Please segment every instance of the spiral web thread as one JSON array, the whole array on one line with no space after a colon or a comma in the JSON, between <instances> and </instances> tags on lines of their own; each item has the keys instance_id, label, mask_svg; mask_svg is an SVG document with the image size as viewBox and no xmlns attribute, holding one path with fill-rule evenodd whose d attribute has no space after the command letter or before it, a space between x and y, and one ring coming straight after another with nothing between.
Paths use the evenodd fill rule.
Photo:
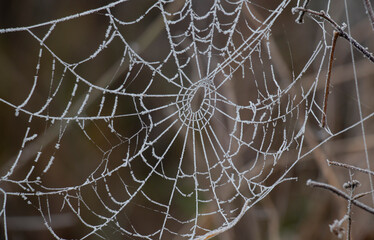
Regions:
<instances>
[{"instance_id":1,"label":"spiral web thread","mask_svg":"<svg viewBox=\"0 0 374 240\"><path fill-rule=\"evenodd\" d=\"M3 201L2 213L4 225L4 234L7 238L7 206L12 199L21 199L25 206L40 214L44 225L55 238L108 239L124 236L128 239L205 239L231 228L249 208L264 197L277 185L286 180L287 171L299 160L309 153L302 154L305 126L309 115L317 118L312 106L321 111L321 107L314 101L317 81L303 85L300 79L315 59L325 62L329 44L321 40L300 74L292 79L281 79L279 71L273 63L271 47L271 28L291 1L280 1L271 9L253 1L212 1L208 8L202 8L198 1L164 1L150 2L137 16L125 17L120 11L128 8L133 1L120 0L105 6L29 27L0 29L1 38L14 33L26 35L39 45L35 75L21 103L1 97L0 101L14 110L17 118L25 119L26 130L18 152L1 178ZM101 39L94 51L77 61L71 61L54 47L51 40L63 25L95 15L100 14L100 21L105 23L105 30L97 34ZM145 47L137 42L128 29L146 29L145 25L158 24L164 25L160 34L163 55L155 57L145 54ZM84 72L101 64L100 57L108 51L120 53L103 78ZM81 175L63 175L64 181L54 179L63 164L77 165L81 161L89 164L78 170ZM59 233L57 224L65 216L80 230L72 237ZM85 146L70 159L63 155L69 142ZM90 148L96 153L95 158L86 160L84 149ZM283 156L291 151L296 152L294 159L287 163Z\"/></svg>"}]
</instances>

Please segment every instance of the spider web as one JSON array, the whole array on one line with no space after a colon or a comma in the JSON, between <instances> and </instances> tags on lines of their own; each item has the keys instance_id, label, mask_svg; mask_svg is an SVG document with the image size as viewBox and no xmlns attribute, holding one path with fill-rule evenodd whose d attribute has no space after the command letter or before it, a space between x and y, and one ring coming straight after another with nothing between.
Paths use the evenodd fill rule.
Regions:
<instances>
[{"instance_id":1,"label":"spider web","mask_svg":"<svg viewBox=\"0 0 374 240\"><path fill-rule=\"evenodd\" d=\"M16 34L30 39L33 43L34 76L17 88L16 96L4 92L0 99L22 123L23 135L15 157L5 158L1 177L2 211L5 238L12 222L6 213L10 201L19 203L31 215L40 214L43 226L56 238L105 239L124 237L129 239L206 239L233 227L247 210L264 197L277 185L287 180L286 175L292 166L311 152L302 153L305 129L309 115L317 122L322 108L315 100L319 76L328 55L329 44L326 39L320 41L298 75L294 72L292 78L283 78L281 69L273 62L271 28L289 4L289 0L266 4L256 1L155 1L145 1L141 6L133 1L122 0L65 17L26 27L0 29L1 38L11 37ZM314 61L321 62L316 79L310 83L302 83L302 77ZM84 31L79 24L88 20L97 25L93 39L84 37ZM60 223L70 222L78 230L72 236L58 231ZM62 34L64 27L73 31L69 37ZM74 52L67 49L76 42L80 44ZM329 139L337 135L327 129ZM356 125L365 121L362 116Z\"/></svg>"}]
</instances>

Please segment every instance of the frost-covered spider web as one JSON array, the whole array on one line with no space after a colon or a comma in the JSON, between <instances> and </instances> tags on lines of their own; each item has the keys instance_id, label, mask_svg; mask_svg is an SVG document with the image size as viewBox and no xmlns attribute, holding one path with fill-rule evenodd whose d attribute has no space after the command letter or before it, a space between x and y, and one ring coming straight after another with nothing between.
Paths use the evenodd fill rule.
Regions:
<instances>
[{"instance_id":1,"label":"frost-covered spider web","mask_svg":"<svg viewBox=\"0 0 374 240\"><path fill-rule=\"evenodd\" d=\"M20 37L29 39L30 47L15 43L13 51L22 51L22 58L13 60L23 65L32 60L32 68L26 67L19 80L2 78L1 83L5 90L1 92L0 100L7 113L6 118L16 122L19 129L3 129L14 133L17 146L9 146L14 155L1 157L2 165L1 189L3 206L2 210L4 237L12 228L21 227L10 215L40 216L32 227L47 229L54 238L103 239L205 239L231 228L249 208L263 198L277 185L286 180L286 173L293 164L302 158L305 126L309 115L318 119L322 108L314 101L318 82L302 83L302 76L316 59L324 63L329 45L322 40L308 58L300 72L283 79L282 71L272 58L272 27L291 1L287 0L266 4L261 1L150 1L121 0L74 14L26 27L0 29L0 38L11 42Z\"/></svg>"}]
</instances>

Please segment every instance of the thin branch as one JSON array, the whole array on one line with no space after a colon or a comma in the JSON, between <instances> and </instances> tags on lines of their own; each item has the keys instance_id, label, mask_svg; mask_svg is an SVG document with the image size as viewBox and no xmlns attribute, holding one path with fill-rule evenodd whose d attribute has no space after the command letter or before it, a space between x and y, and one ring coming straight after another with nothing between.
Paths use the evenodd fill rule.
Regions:
<instances>
[{"instance_id":1,"label":"thin branch","mask_svg":"<svg viewBox=\"0 0 374 240\"><path fill-rule=\"evenodd\" d=\"M338 162L332 161L327 160L327 162L330 166L331 165L342 167L349 169L358 171L374 176L374 172L370 170L364 169L354 166L351 165Z\"/></svg>"},{"instance_id":2,"label":"thin branch","mask_svg":"<svg viewBox=\"0 0 374 240\"><path fill-rule=\"evenodd\" d=\"M367 192L356 194L358 195L355 195L353 199L358 199L365 196L373 193L373 191L367 191Z\"/></svg>"},{"instance_id":3,"label":"thin branch","mask_svg":"<svg viewBox=\"0 0 374 240\"><path fill-rule=\"evenodd\" d=\"M372 214L374 214L374 208L372 208L356 200L355 198L351 199L350 198L350 196L335 187L328 184L317 182L309 179L307 182L308 187L309 186L321 188L328 190L332 192L341 197L345 198L346 200L351 200L352 204L353 204L362 209Z\"/></svg>"},{"instance_id":4,"label":"thin branch","mask_svg":"<svg viewBox=\"0 0 374 240\"><path fill-rule=\"evenodd\" d=\"M300 11L299 14L298 18L294 21L296 21L296 23L302 24L304 22L303 18L305 14L305 11ZM310 0L305 0L302 8L306 9L308 4L309 4Z\"/></svg>"},{"instance_id":5,"label":"thin branch","mask_svg":"<svg viewBox=\"0 0 374 240\"><path fill-rule=\"evenodd\" d=\"M330 81L331 77L332 65L333 64L335 48L336 44L339 34L337 31L334 31L334 33L332 41L332 47L330 55L329 64L328 68L327 77L326 81L324 98L323 107L323 111L321 123L321 127L324 128L326 123L327 105L329 93Z\"/></svg>"},{"instance_id":6,"label":"thin branch","mask_svg":"<svg viewBox=\"0 0 374 240\"><path fill-rule=\"evenodd\" d=\"M352 221L351 211L352 207L352 192L349 194L351 194L350 199L348 201L347 211L348 219L347 228L347 232L346 239L349 240L351 239L351 235Z\"/></svg>"},{"instance_id":7,"label":"thin branch","mask_svg":"<svg viewBox=\"0 0 374 240\"><path fill-rule=\"evenodd\" d=\"M355 180L353 180L353 175L350 169L349 171L350 179L349 184L350 182L349 196L347 210L348 219L347 228L347 232L346 239L349 240L351 239L352 217L352 208L353 194L355 189L359 184L359 182L355 183L354 184Z\"/></svg>"},{"instance_id":8,"label":"thin branch","mask_svg":"<svg viewBox=\"0 0 374 240\"><path fill-rule=\"evenodd\" d=\"M374 55L370 52L347 33L343 30L344 28L339 25L327 14L323 11L318 12L313 10L298 7L292 9L293 13L300 12L305 12L312 15L317 16L324 19L330 23L335 29L339 34L339 36L347 40L348 41L360 52L372 62L374 63Z\"/></svg>"},{"instance_id":9,"label":"thin branch","mask_svg":"<svg viewBox=\"0 0 374 240\"><path fill-rule=\"evenodd\" d=\"M373 29L374 31L374 14L371 4L369 0L363 0L366 10L366 14L367 13Z\"/></svg>"}]
</instances>

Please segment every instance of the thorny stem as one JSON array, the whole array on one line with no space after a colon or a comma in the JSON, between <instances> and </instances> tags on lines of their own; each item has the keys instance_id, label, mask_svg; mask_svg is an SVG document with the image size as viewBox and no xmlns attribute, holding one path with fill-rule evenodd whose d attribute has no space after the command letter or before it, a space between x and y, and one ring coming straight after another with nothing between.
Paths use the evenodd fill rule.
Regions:
<instances>
[{"instance_id":1,"label":"thorny stem","mask_svg":"<svg viewBox=\"0 0 374 240\"><path fill-rule=\"evenodd\" d=\"M363 0L367 13L373 29L374 31L374 14L371 4L369 0Z\"/></svg>"},{"instance_id":2,"label":"thorny stem","mask_svg":"<svg viewBox=\"0 0 374 240\"><path fill-rule=\"evenodd\" d=\"M328 100L330 83L332 67L335 49L336 44L339 34L339 32L335 31L334 32L332 43L332 47L330 55L329 64L328 69L326 82L325 89L323 107L323 111L321 123L321 127L324 128L326 123L327 105Z\"/></svg>"},{"instance_id":3,"label":"thorny stem","mask_svg":"<svg viewBox=\"0 0 374 240\"><path fill-rule=\"evenodd\" d=\"M338 32L339 36L345 39L350 42L353 46L372 62L374 63L374 55L370 52L347 33L343 30L343 27L339 26L330 16L323 11L320 11L320 12L304 8L298 7L292 9L293 12L303 12L308 13L312 15L317 16L324 19L330 23L335 29Z\"/></svg>"},{"instance_id":4,"label":"thorny stem","mask_svg":"<svg viewBox=\"0 0 374 240\"><path fill-rule=\"evenodd\" d=\"M314 181L312 180L308 180L307 183L308 186L316 187L325 189L330 191L341 197L345 198L347 200L351 200L351 203L364 210L372 214L374 214L374 208L372 208L358 201L357 201L355 197L351 198L350 197L350 196L335 187L328 184L323 183Z\"/></svg>"}]
</instances>

